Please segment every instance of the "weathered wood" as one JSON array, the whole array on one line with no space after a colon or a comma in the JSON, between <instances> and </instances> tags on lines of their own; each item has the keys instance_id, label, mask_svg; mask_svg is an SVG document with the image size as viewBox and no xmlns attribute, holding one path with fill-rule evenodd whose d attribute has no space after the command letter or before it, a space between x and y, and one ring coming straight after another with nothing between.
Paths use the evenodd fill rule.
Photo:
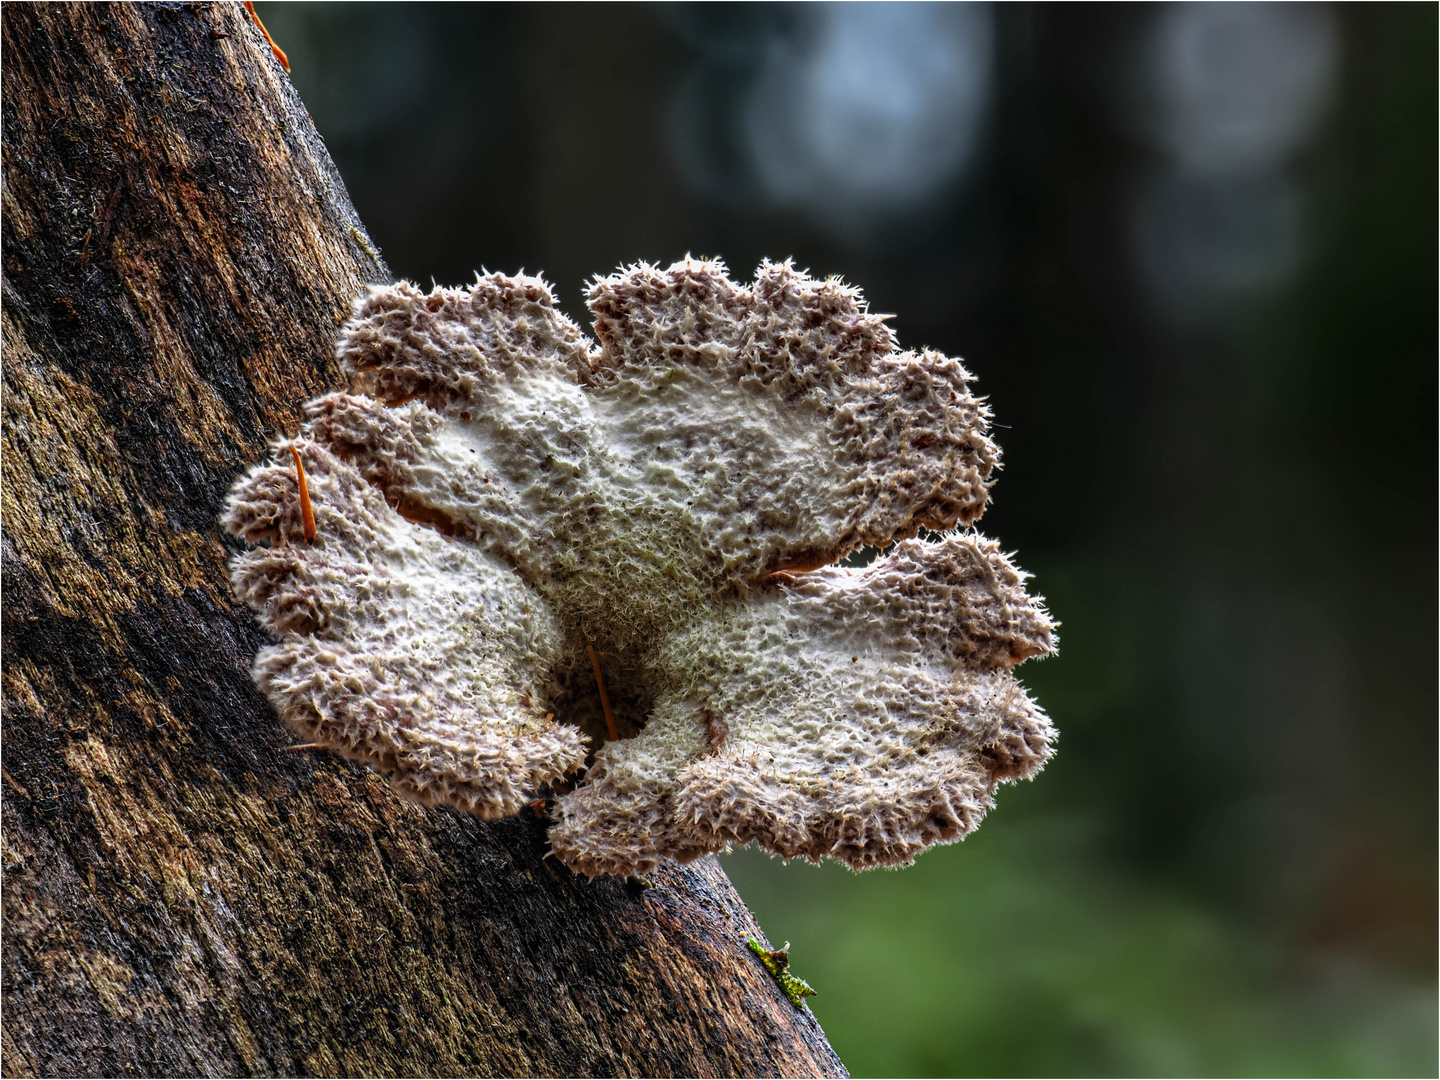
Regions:
<instances>
[{"instance_id":1,"label":"weathered wood","mask_svg":"<svg viewBox=\"0 0 1440 1080\"><path fill-rule=\"evenodd\" d=\"M388 278L301 103L240 4L3 6L3 584L4 1074L844 1075L812 1016L793 1007L739 938L758 928L713 859L658 873L649 891L605 877L588 883L545 857L545 828L533 818L489 823L400 802L381 777L328 756L282 752L291 741L248 677L262 633L228 593L226 564L232 549L216 521L232 479L276 437L298 428L300 403L341 383L330 344L363 282Z\"/></svg>"}]
</instances>

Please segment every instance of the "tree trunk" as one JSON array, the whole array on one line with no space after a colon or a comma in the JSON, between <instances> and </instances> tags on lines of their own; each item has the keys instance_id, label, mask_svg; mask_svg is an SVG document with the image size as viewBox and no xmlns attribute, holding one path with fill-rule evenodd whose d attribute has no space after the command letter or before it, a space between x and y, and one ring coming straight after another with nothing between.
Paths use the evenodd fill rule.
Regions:
<instances>
[{"instance_id":1,"label":"tree trunk","mask_svg":"<svg viewBox=\"0 0 1440 1080\"><path fill-rule=\"evenodd\" d=\"M248 675L263 633L228 593L226 563L235 549L216 522L230 484L273 438L298 430L301 402L342 385L331 343L364 282L389 279L300 101L240 4L5 4L3 10L3 736L3 1070L6 1075L324 1074L845 1075L813 1017L790 1004L741 938L760 931L714 860L657 872L652 886L577 878L545 854L545 826L530 816L492 823L401 802L380 776L327 755L284 752L291 740Z\"/></svg>"}]
</instances>

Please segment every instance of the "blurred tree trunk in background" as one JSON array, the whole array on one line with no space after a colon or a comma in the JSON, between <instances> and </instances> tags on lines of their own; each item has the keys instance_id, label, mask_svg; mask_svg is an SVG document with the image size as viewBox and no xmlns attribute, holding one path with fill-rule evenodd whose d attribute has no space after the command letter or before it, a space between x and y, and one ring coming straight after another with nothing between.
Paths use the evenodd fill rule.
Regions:
<instances>
[{"instance_id":1,"label":"blurred tree trunk in background","mask_svg":"<svg viewBox=\"0 0 1440 1080\"><path fill-rule=\"evenodd\" d=\"M290 740L248 676L263 635L226 587L230 545L216 521L232 479L299 423L301 402L341 385L331 342L365 281L389 280L300 101L240 4L60 5L4 4L3 565L4 1075L32 1074L717 1074L844 1075L813 1017L792 1007L739 938L759 930L713 859L658 872L651 888L576 878L544 854L545 827L531 818L492 823L404 804L378 775L327 756L281 752Z\"/></svg>"}]
</instances>

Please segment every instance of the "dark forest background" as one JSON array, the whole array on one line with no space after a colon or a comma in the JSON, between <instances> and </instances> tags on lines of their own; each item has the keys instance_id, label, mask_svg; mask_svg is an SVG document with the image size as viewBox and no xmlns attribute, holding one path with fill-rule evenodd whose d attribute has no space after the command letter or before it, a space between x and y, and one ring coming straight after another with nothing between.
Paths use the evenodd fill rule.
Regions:
<instances>
[{"instance_id":1,"label":"dark forest background","mask_svg":"<svg viewBox=\"0 0 1440 1080\"><path fill-rule=\"evenodd\" d=\"M1006 463L981 529L1013 548L1062 623L1060 656L1021 671L1062 732L1057 759L1035 782L1006 790L980 832L901 871L858 875L735 851L725 865L774 941L791 940L794 968L820 990L811 1005L855 1075L1074 1074L1435 1074L1436 1065L1437 547L1437 9L1432 5L523 6L257 3L389 266L420 283L466 284L478 268L543 271L583 325L582 282L630 261L718 255L743 279L768 255L859 284L907 345L963 356L995 408Z\"/></svg>"}]
</instances>

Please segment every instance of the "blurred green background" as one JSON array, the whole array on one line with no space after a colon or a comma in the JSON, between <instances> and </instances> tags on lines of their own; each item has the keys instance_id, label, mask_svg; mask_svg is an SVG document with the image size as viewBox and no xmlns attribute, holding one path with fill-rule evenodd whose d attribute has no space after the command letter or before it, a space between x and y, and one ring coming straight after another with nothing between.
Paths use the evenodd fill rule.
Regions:
<instances>
[{"instance_id":1,"label":"blurred green background","mask_svg":"<svg viewBox=\"0 0 1440 1080\"><path fill-rule=\"evenodd\" d=\"M1433 5L513 6L257 3L364 219L395 273L426 283L467 283L477 268L544 271L578 319L584 279L634 260L719 255L742 278L766 255L859 284L906 344L964 357L996 411L1006 463L982 528L1015 550L1062 623L1060 656L1020 672L1061 729L1058 757L1036 781L1006 790L979 833L895 873L782 864L750 849L726 856L726 867L774 941L791 940L794 968L820 990L812 1008L855 1075L1436 1075L1437 8Z\"/></svg>"}]
</instances>

